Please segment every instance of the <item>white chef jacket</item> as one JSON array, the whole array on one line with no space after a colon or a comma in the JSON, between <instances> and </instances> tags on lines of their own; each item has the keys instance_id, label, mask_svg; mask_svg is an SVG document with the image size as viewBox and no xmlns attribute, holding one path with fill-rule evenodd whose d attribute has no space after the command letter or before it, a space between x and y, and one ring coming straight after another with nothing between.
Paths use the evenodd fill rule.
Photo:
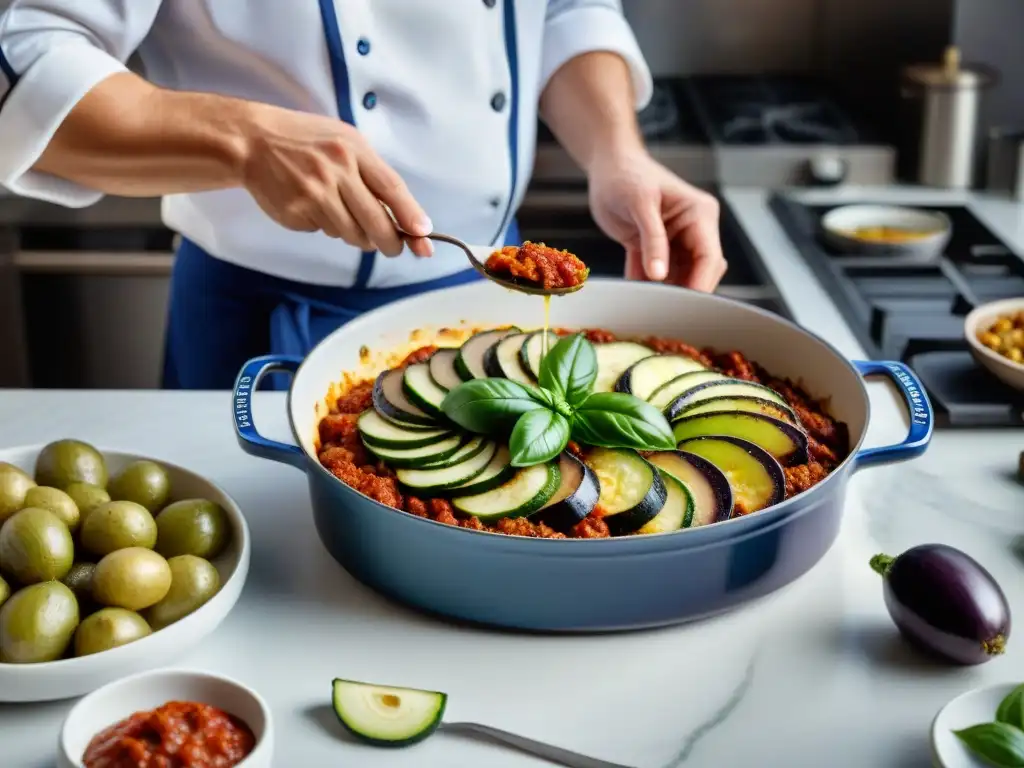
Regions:
<instances>
[{"instance_id":1,"label":"white chef jacket","mask_svg":"<svg viewBox=\"0 0 1024 768\"><path fill-rule=\"evenodd\" d=\"M149 81L171 89L213 92L339 118L356 126L386 161L402 176L439 231L452 233L471 243L500 243L523 196L533 164L539 94L553 73L570 58L587 51L615 51L629 63L639 109L652 95L651 75L617 0L14 0L0 22L0 183L19 194L73 207L92 205L102 194L77 184L30 170L70 109L98 82L125 69L125 61L137 50ZM220 259L277 276L309 283L360 288L393 287L444 278L466 268L464 257L441 245L434 259L386 259L318 233L293 233L268 218L244 189L168 195L162 206L165 223Z\"/></svg>"}]
</instances>

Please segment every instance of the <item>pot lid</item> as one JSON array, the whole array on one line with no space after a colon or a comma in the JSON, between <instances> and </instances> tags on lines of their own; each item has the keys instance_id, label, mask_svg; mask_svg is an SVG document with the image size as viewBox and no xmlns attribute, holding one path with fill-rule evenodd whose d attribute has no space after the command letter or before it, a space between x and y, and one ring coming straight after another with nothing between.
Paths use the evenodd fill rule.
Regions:
<instances>
[{"instance_id":1,"label":"pot lid","mask_svg":"<svg viewBox=\"0 0 1024 768\"><path fill-rule=\"evenodd\" d=\"M950 46L945 51L942 62L936 63L921 63L908 66L904 70L904 78L911 84L928 88L965 89L981 88L989 85L996 79L993 71L979 66L962 66L960 50L955 46Z\"/></svg>"}]
</instances>

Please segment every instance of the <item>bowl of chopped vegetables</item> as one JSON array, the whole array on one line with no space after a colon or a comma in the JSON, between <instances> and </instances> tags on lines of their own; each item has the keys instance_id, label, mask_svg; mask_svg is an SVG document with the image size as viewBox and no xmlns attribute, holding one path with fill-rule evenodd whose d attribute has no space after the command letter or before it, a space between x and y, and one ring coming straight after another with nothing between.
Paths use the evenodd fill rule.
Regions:
<instances>
[{"instance_id":1,"label":"bowl of chopped vegetables","mask_svg":"<svg viewBox=\"0 0 1024 768\"><path fill-rule=\"evenodd\" d=\"M1016 390L1024 390L1024 297L991 302L977 307L965 317L965 336L975 360L999 380Z\"/></svg>"}]
</instances>

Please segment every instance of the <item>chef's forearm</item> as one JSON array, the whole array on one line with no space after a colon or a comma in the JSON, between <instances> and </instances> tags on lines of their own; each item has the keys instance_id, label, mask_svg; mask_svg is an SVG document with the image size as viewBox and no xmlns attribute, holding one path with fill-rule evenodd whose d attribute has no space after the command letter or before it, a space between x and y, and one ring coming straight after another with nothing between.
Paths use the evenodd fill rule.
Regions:
<instances>
[{"instance_id":1,"label":"chef's forearm","mask_svg":"<svg viewBox=\"0 0 1024 768\"><path fill-rule=\"evenodd\" d=\"M246 135L255 104L212 94L178 92L158 88L132 73L112 75L89 91L70 112L33 168L108 194L147 197L241 186L247 146Z\"/></svg>"},{"instance_id":2,"label":"chef's forearm","mask_svg":"<svg viewBox=\"0 0 1024 768\"><path fill-rule=\"evenodd\" d=\"M571 59L552 75L542 95L540 104L541 116L570 156L585 170L591 167L595 159L643 149L643 141L636 118L633 86L628 65L619 55L607 52L590 52Z\"/></svg>"}]
</instances>

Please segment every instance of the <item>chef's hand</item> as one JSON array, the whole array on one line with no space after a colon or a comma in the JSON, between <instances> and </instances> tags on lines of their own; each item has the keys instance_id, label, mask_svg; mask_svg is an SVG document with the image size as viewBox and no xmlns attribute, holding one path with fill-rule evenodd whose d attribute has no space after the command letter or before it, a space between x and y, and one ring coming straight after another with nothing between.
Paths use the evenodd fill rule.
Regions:
<instances>
[{"instance_id":1,"label":"chef's hand","mask_svg":"<svg viewBox=\"0 0 1024 768\"><path fill-rule=\"evenodd\" d=\"M364 251L377 250L387 256L399 256L405 244L418 256L430 256L434 252L430 241L421 237L402 240L380 202L387 204L404 230L414 235L426 235L432 231L432 224L399 175L379 157L362 135L352 126L337 120L315 115L259 105L248 132L243 173L244 185L265 213L287 229L306 232L322 231L330 237L338 238Z\"/></svg>"},{"instance_id":2,"label":"chef's hand","mask_svg":"<svg viewBox=\"0 0 1024 768\"><path fill-rule=\"evenodd\" d=\"M716 288L727 268L719 236L719 204L713 196L688 184L656 161L647 152L638 150L618 156L610 156L597 161L589 169L589 194L591 210L595 220L606 235L620 243L626 249L626 278L636 280L663 281L708 292Z\"/></svg>"}]
</instances>

